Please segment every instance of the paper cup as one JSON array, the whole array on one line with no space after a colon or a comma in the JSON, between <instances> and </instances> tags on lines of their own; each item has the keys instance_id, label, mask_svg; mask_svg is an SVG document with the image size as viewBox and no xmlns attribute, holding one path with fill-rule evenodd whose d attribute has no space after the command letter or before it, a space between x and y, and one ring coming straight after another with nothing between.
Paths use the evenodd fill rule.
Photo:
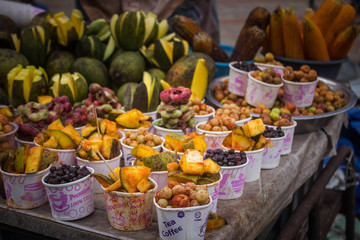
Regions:
<instances>
[{"instance_id":1,"label":"paper cup","mask_svg":"<svg viewBox=\"0 0 360 240\"><path fill-rule=\"evenodd\" d=\"M164 142L163 141L162 148L164 152L170 152L174 154L176 153L174 152L176 151L172 151L168 149L164 146ZM184 155L184 152L178 152L176 154L177 154L177 158L180 162L181 157Z\"/></svg>"},{"instance_id":2,"label":"paper cup","mask_svg":"<svg viewBox=\"0 0 360 240\"><path fill-rule=\"evenodd\" d=\"M150 173L150 178L151 178L157 183L158 187L158 189L162 189L164 186L168 184L168 171L155 171Z\"/></svg>"},{"instance_id":3,"label":"paper cup","mask_svg":"<svg viewBox=\"0 0 360 240\"><path fill-rule=\"evenodd\" d=\"M316 87L318 80L311 82L297 82L289 81L285 79L281 78L284 83L284 99L285 103L290 102L294 103L296 107L308 107L312 105L313 100L316 89Z\"/></svg>"},{"instance_id":4,"label":"paper cup","mask_svg":"<svg viewBox=\"0 0 360 240\"><path fill-rule=\"evenodd\" d=\"M284 66L271 64L263 63L259 63L255 62L254 64L261 70L264 70L270 67L274 68L276 73L282 74L283 73L283 69L285 68Z\"/></svg>"},{"instance_id":5,"label":"paper cup","mask_svg":"<svg viewBox=\"0 0 360 240\"><path fill-rule=\"evenodd\" d=\"M228 88L229 92L233 93L239 96L245 96L247 86L248 82L248 72L235 68L234 65L238 62L236 61L229 63L230 72L229 70L229 79Z\"/></svg>"},{"instance_id":6,"label":"paper cup","mask_svg":"<svg viewBox=\"0 0 360 240\"><path fill-rule=\"evenodd\" d=\"M106 176L110 174L110 171L108 167L102 160L96 161L91 161L80 158L81 157L76 157L78 166L83 166L90 167L94 169L95 173L99 173L102 174ZM120 166L120 160L122 156L122 151L120 151L120 155L110 160L105 161L112 168L110 169L114 169ZM98 181L94 181L93 185L94 193L102 193L103 191L101 185Z\"/></svg>"},{"instance_id":7,"label":"paper cup","mask_svg":"<svg viewBox=\"0 0 360 240\"><path fill-rule=\"evenodd\" d=\"M109 222L113 228L124 231L134 231L141 230L147 227L152 223L153 203L153 199L157 190L157 184L154 180L150 178L151 181L155 184L155 188L151 189L146 193L130 193L114 191L104 191L104 195L108 217Z\"/></svg>"},{"instance_id":8,"label":"paper cup","mask_svg":"<svg viewBox=\"0 0 360 240\"><path fill-rule=\"evenodd\" d=\"M2 135L0 135L0 152L2 152L9 149L14 149L16 148L15 133L16 133L18 129L18 125L14 123L10 122L9 124L13 126L14 127L13 131L10 132Z\"/></svg>"},{"instance_id":9,"label":"paper cup","mask_svg":"<svg viewBox=\"0 0 360 240\"><path fill-rule=\"evenodd\" d=\"M209 106L212 110L212 112L208 114L204 115L195 115L194 118L197 124L198 123L206 121L204 122L206 122L214 117L215 111L215 109L213 107Z\"/></svg>"},{"instance_id":10,"label":"paper cup","mask_svg":"<svg viewBox=\"0 0 360 240\"><path fill-rule=\"evenodd\" d=\"M94 203L93 180L89 175L81 179L71 182L63 184L49 184L44 181L46 174L42 179L42 183L45 187L49 202L53 218L60 220L75 220L80 219L89 215L94 211ZM90 172L94 174L94 169L87 167Z\"/></svg>"},{"instance_id":11,"label":"paper cup","mask_svg":"<svg viewBox=\"0 0 360 240\"><path fill-rule=\"evenodd\" d=\"M250 71L248 75L249 79L246 92L245 97L246 102L253 106L257 107L261 104L264 104L268 109L272 108L276 99L279 90L282 85L283 87L283 83L277 85L273 84L269 84L264 82L259 81L251 76L252 71L251 73Z\"/></svg>"},{"instance_id":12,"label":"paper cup","mask_svg":"<svg viewBox=\"0 0 360 240\"><path fill-rule=\"evenodd\" d=\"M252 116L249 117L244 119L239 120L235 122L236 126L243 126L252 119Z\"/></svg>"},{"instance_id":13,"label":"paper cup","mask_svg":"<svg viewBox=\"0 0 360 240\"><path fill-rule=\"evenodd\" d=\"M16 143L17 141L17 146L20 147L24 147L22 146L28 145L30 149L31 148L36 146L35 145L33 141L27 141L21 140L16 137L15 138Z\"/></svg>"},{"instance_id":14,"label":"paper cup","mask_svg":"<svg viewBox=\"0 0 360 240\"><path fill-rule=\"evenodd\" d=\"M297 122L294 120L292 120L293 125L289 126L281 126L281 128L284 132L285 133L285 137L284 142L282 148L281 155L285 155L291 153L293 139L294 137L295 127L297 126ZM275 129L276 129L276 126L266 125L264 125Z\"/></svg>"},{"instance_id":15,"label":"paper cup","mask_svg":"<svg viewBox=\"0 0 360 240\"><path fill-rule=\"evenodd\" d=\"M281 154L282 149L285 137L284 135L283 137L275 138L270 138L274 146L270 148L265 148L264 152L263 153L263 161L261 167L263 169L271 169L275 168L279 165Z\"/></svg>"},{"instance_id":16,"label":"paper cup","mask_svg":"<svg viewBox=\"0 0 360 240\"><path fill-rule=\"evenodd\" d=\"M81 129L85 128L85 126L80 126L82 127L76 127L75 129L80 135L81 137Z\"/></svg>"},{"instance_id":17,"label":"paper cup","mask_svg":"<svg viewBox=\"0 0 360 240\"><path fill-rule=\"evenodd\" d=\"M205 133L205 141L207 145L207 149L212 149L212 150L216 149L221 148L222 143L226 136L232 132L230 131L206 131L199 128L199 125L204 124L206 124L206 122L201 122L196 125L196 132L201 135L201 134Z\"/></svg>"},{"instance_id":18,"label":"paper cup","mask_svg":"<svg viewBox=\"0 0 360 240\"><path fill-rule=\"evenodd\" d=\"M133 166L134 164L135 157L131 155L131 151L134 147L129 146L123 143L123 140L126 138L124 137L121 141L122 150L124 154L125 167L126 166ZM164 142L165 141L164 138L160 138L162 139L162 144L154 147L152 148L156 150L159 152L163 151L162 150L162 145Z\"/></svg>"},{"instance_id":19,"label":"paper cup","mask_svg":"<svg viewBox=\"0 0 360 240\"><path fill-rule=\"evenodd\" d=\"M149 133L150 131L156 135L160 136L164 138L165 138L168 133L176 133L183 136L185 135L183 131L178 129L169 129L154 125L156 124L154 123L160 120L156 120L152 122L152 127L149 129ZM188 134L192 132L195 132L195 128L187 128L186 130L186 134Z\"/></svg>"},{"instance_id":20,"label":"paper cup","mask_svg":"<svg viewBox=\"0 0 360 240\"><path fill-rule=\"evenodd\" d=\"M66 150L58 149L44 148L50 151L55 152L58 154L58 161L56 165L55 166L57 167L63 164L70 165L72 166L76 164L76 156L75 158L76 149L72 149ZM34 142L35 146L42 146L35 142Z\"/></svg>"},{"instance_id":21,"label":"paper cup","mask_svg":"<svg viewBox=\"0 0 360 240\"><path fill-rule=\"evenodd\" d=\"M48 173L52 164L48 168L33 174L26 174L10 173L6 172L1 169L0 170L2 177L6 195L6 202L9 207L21 209L30 209L38 207L44 205L48 200L46 196L45 188L41 181L42 177Z\"/></svg>"},{"instance_id":22,"label":"paper cup","mask_svg":"<svg viewBox=\"0 0 360 240\"><path fill-rule=\"evenodd\" d=\"M200 206L183 208L161 208L156 202L154 197L153 202L156 207L160 239L182 240L183 239L199 240L204 239L206 229L208 214L209 216L210 207L212 203L211 198L209 204Z\"/></svg>"},{"instance_id":23,"label":"paper cup","mask_svg":"<svg viewBox=\"0 0 360 240\"><path fill-rule=\"evenodd\" d=\"M232 199L238 198L242 196L244 187L246 172L246 167L249 161L248 158L246 162L247 163L236 166L221 166L221 170L220 171L222 175L222 179L220 183L219 195L219 199L227 200Z\"/></svg>"}]
</instances>

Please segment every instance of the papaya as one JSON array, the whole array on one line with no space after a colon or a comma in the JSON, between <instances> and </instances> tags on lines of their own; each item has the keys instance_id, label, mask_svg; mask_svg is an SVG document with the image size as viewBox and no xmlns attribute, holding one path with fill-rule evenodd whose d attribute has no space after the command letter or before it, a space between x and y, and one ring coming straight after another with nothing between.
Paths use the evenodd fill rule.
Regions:
<instances>
[{"instance_id":1,"label":"papaya","mask_svg":"<svg viewBox=\"0 0 360 240\"><path fill-rule=\"evenodd\" d=\"M71 70L71 72L77 72L81 74L86 80L88 84L89 85L93 83L97 83L102 86L105 87L109 86L109 74L106 66L99 60L94 58L86 57L80 57L82 58L77 58L72 65Z\"/></svg>"},{"instance_id":2,"label":"papaya","mask_svg":"<svg viewBox=\"0 0 360 240\"><path fill-rule=\"evenodd\" d=\"M169 70L166 76L166 82L170 84L173 87L183 86L187 88L196 88L192 84L197 63L199 59L203 59L206 61L206 65L208 70L208 79L207 83L211 81L214 75L216 68L214 60L206 54L195 52L193 52L179 59ZM202 88L205 86L201 85L197 88ZM207 82L205 87L206 89Z\"/></svg>"},{"instance_id":3,"label":"papaya","mask_svg":"<svg viewBox=\"0 0 360 240\"><path fill-rule=\"evenodd\" d=\"M75 60L75 57L71 52L62 50L55 50L50 53L47 59L45 69L49 77L51 78L54 74L59 73L63 73L70 72L73 64Z\"/></svg>"},{"instance_id":4,"label":"papaya","mask_svg":"<svg viewBox=\"0 0 360 240\"><path fill-rule=\"evenodd\" d=\"M141 181L144 177L145 178L149 177L151 170L150 168L143 166L130 166L126 167L122 167L120 170L120 179L124 190L130 193L133 193L137 191L137 186Z\"/></svg>"}]
</instances>

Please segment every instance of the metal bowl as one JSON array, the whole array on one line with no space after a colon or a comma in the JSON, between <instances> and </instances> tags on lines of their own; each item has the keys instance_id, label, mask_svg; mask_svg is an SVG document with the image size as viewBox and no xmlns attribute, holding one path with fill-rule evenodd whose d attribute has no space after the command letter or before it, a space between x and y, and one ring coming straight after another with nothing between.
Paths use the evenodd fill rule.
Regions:
<instances>
[{"instance_id":1,"label":"metal bowl","mask_svg":"<svg viewBox=\"0 0 360 240\"><path fill-rule=\"evenodd\" d=\"M316 131L320 129L328 123L333 117L350 109L356 104L357 98L355 94L351 89L340 83L325 78L319 77L319 80L325 82L327 86L328 86L330 90L335 91L341 90L344 94L344 98L349 102L343 107L332 112L328 112L321 114L309 116L294 116L292 117L298 124L295 130L295 134L306 133ZM213 96L214 96L214 90L215 86L220 85L224 80L229 77L221 77L213 80L210 84L207 91L206 98L208 103L216 108L222 107L222 104L216 100ZM252 117L259 117L261 114L251 113Z\"/></svg>"}]
</instances>

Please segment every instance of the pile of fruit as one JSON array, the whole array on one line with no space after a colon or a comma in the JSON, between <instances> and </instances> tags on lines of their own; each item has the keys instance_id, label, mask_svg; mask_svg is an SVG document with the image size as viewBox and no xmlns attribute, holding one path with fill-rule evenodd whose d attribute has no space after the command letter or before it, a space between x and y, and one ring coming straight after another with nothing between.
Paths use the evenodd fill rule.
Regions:
<instances>
[{"instance_id":1,"label":"pile of fruit","mask_svg":"<svg viewBox=\"0 0 360 240\"><path fill-rule=\"evenodd\" d=\"M192 182L187 182L184 186L177 182L171 181L158 192L155 196L155 200L158 205L163 208L182 208L198 206L205 205L210 203L210 197L205 186L198 186Z\"/></svg>"},{"instance_id":2,"label":"pile of fruit","mask_svg":"<svg viewBox=\"0 0 360 240\"><path fill-rule=\"evenodd\" d=\"M294 71L292 67L287 65L283 71L283 77L285 80L297 82L312 82L317 80L317 72L309 67L308 65L302 65L298 71Z\"/></svg>"},{"instance_id":3,"label":"pile of fruit","mask_svg":"<svg viewBox=\"0 0 360 240\"><path fill-rule=\"evenodd\" d=\"M269 68L262 70L263 71L257 70L255 71L250 74L252 77L259 81L270 84L278 85L282 83L281 76L281 74L276 72L274 68L270 67Z\"/></svg>"},{"instance_id":4,"label":"pile of fruit","mask_svg":"<svg viewBox=\"0 0 360 240\"><path fill-rule=\"evenodd\" d=\"M237 69L243 71L247 72L259 70L259 68L253 63L248 63L244 61L238 61L236 62L232 65L232 66Z\"/></svg>"},{"instance_id":5,"label":"pile of fruit","mask_svg":"<svg viewBox=\"0 0 360 240\"><path fill-rule=\"evenodd\" d=\"M282 126L289 126L293 125L293 123L291 119L291 114L290 110L287 109L289 108L281 108L283 109L277 108L273 108L270 112L268 111L265 113L260 114L260 117L265 125Z\"/></svg>"},{"instance_id":6,"label":"pile of fruit","mask_svg":"<svg viewBox=\"0 0 360 240\"><path fill-rule=\"evenodd\" d=\"M216 163L221 166L238 166L246 163L247 161L245 152L241 151L234 152L236 151L234 149L226 150L217 149L215 150L208 149L204 157L207 159L208 158L212 159Z\"/></svg>"},{"instance_id":7,"label":"pile of fruit","mask_svg":"<svg viewBox=\"0 0 360 240\"><path fill-rule=\"evenodd\" d=\"M188 104L189 108L193 110L195 113L195 115L206 115L211 114L214 110L209 106L205 103L202 103L200 98L197 98L197 97L192 100L190 99Z\"/></svg>"},{"instance_id":8,"label":"pile of fruit","mask_svg":"<svg viewBox=\"0 0 360 240\"><path fill-rule=\"evenodd\" d=\"M147 167L143 166L130 166L126 167L117 167L107 176L97 173L91 173L91 176L95 178L105 189L105 191L116 191L132 193L140 192L141 193L145 193L154 188L155 187L152 181L148 178L150 174L151 169ZM114 176L113 171L115 174Z\"/></svg>"},{"instance_id":9,"label":"pile of fruit","mask_svg":"<svg viewBox=\"0 0 360 240\"><path fill-rule=\"evenodd\" d=\"M176 151L178 153L182 153L186 151L188 149L194 149L202 152L206 150L207 149L207 145L204 139L204 135L199 135L195 132L182 136L175 133L168 133L165 138L164 147L168 150L172 151Z\"/></svg>"},{"instance_id":10,"label":"pile of fruit","mask_svg":"<svg viewBox=\"0 0 360 240\"><path fill-rule=\"evenodd\" d=\"M89 175L90 173L86 166L81 167L77 166L72 166L64 164L63 165L57 168L53 166L53 167L50 168L50 173L45 176L44 181L45 183L52 184L63 184L79 180Z\"/></svg>"},{"instance_id":11,"label":"pile of fruit","mask_svg":"<svg viewBox=\"0 0 360 240\"><path fill-rule=\"evenodd\" d=\"M269 138L279 138L285 136L285 134L282 130L280 126L279 125L276 129L272 128L266 126L266 128L264 132L263 133L264 137Z\"/></svg>"},{"instance_id":12,"label":"pile of fruit","mask_svg":"<svg viewBox=\"0 0 360 240\"><path fill-rule=\"evenodd\" d=\"M229 103L231 104L224 103L221 108L216 109L215 114L215 116L221 117L226 119L226 117L234 118L236 122L237 121L242 120L250 117L250 112L248 108L244 107L240 107L234 103Z\"/></svg>"},{"instance_id":13,"label":"pile of fruit","mask_svg":"<svg viewBox=\"0 0 360 240\"><path fill-rule=\"evenodd\" d=\"M122 143L131 147L136 147L141 144L144 144L151 147L155 147L160 145L164 142L163 141L160 136L155 135L147 131L149 130L143 127L139 127L138 131L126 131L125 134L125 138Z\"/></svg>"},{"instance_id":14,"label":"pile of fruit","mask_svg":"<svg viewBox=\"0 0 360 240\"><path fill-rule=\"evenodd\" d=\"M180 129L184 130L187 128L195 128L196 122L194 118L195 114L193 110L189 108L188 104L191 94L191 90L187 88L183 87L178 87L176 88L171 88L160 93L161 104L158 106L157 111L161 116L160 120L159 120L154 123L158 126L170 129Z\"/></svg>"},{"instance_id":15,"label":"pile of fruit","mask_svg":"<svg viewBox=\"0 0 360 240\"><path fill-rule=\"evenodd\" d=\"M263 63L273 65L283 66L284 65L280 62L275 60L274 56L271 52L267 52L266 54L265 52L265 56L261 55L261 54L254 57L254 62L259 63Z\"/></svg>"},{"instance_id":16,"label":"pile of fruit","mask_svg":"<svg viewBox=\"0 0 360 240\"><path fill-rule=\"evenodd\" d=\"M260 118L258 119L247 122L244 126L240 127L236 127L223 141L222 145L227 148L236 150L241 151L251 151L274 146L270 139L266 139L263 134L265 130L265 126Z\"/></svg>"},{"instance_id":17,"label":"pile of fruit","mask_svg":"<svg viewBox=\"0 0 360 240\"><path fill-rule=\"evenodd\" d=\"M229 131L234 129L236 124L236 120L235 119L224 114L220 116L222 117L216 116L209 120L204 124L200 124L199 123L198 128L205 131L213 131L217 132L222 131Z\"/></svg>"},{"instance_id":18,"label":"pile of fruit","mask_svg":"<svg viewBox=\"0 0 360 240\"><path fill-rule=\"evenodd\" d=\"M40 146L31 148L29 148L27 144L25 147L21 147L14 150L8 150L1 153L0 157L1 169L6 172L12 173L25 174L35 173L42 170L46 169L49 165L58 160L58 156L56 152L52 152Z\"/></svg>"}]
</instances>

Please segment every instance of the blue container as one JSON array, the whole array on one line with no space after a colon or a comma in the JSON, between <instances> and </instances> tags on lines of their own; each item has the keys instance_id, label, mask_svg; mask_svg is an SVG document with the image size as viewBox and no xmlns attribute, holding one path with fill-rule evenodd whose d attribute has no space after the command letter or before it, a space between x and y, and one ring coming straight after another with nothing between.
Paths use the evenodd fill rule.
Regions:
<instances>
[{"instance_id":1,"label":"blue container","mask_svg":"<svg viewBox=\"0 0 360 240\"><path fill-rule=\"evenodd\" d=\"M220 77L225 76L229 76L229 63L217 62L216 63L216 70L214 75L214 79ZM234 49L234 47L233 46L223 45L219 45L226 53L229 57L230 57Z\"/></svg>"}]
</instances>

